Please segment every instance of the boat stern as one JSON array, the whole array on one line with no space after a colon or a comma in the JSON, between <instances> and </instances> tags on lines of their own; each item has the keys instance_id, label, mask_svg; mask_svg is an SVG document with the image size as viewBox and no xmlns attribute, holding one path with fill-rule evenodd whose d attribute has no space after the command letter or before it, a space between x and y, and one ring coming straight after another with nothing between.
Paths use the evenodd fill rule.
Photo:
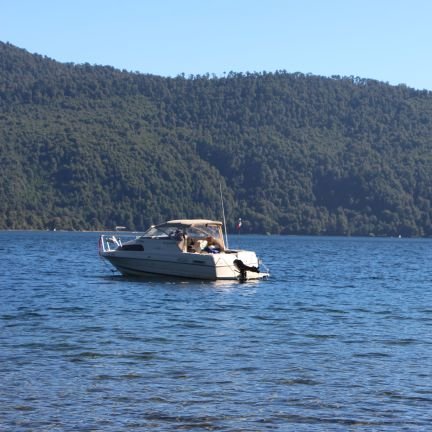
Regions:
<instances>
[{"instance_id":1,"label":"boat stern","mask_svg":"<svg viewBox=\"0 0 432 432\"><path fill-rule=\"evenodd\" d=\"M239 273L239 280L260 279L265 279L269 277L268 271L263 272L260 268L260 260L253 251L245 251L241 250L236 254L236 258L233 262Z\"/></svg>"}]
</instances>

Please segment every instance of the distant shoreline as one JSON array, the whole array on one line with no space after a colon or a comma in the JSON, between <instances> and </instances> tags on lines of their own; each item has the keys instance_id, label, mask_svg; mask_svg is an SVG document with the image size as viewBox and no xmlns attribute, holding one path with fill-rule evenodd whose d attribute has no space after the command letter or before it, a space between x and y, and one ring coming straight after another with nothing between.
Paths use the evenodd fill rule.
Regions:
<instances>
[{"instance_id":1,"label":"distant shoreline","mask_svg":"<svg viewBox=\"0 0 432 432\"><path fill-rule=\"evenodd\" d=\"M238 233L228 233L229 236L239 237L253 235L253 236L274 237L278 236L283 237L300 237L323 238L366 238L370 239L374 238L381 239L431 239L431 236L401 236L371 235L367 236L347 235L342 235L310 234L274 234L252 233ZM110 233L115 233L119 235L123 234L130 235L145 233L145 230L141 231L133 231L123 230L119 231L107 229L105 230L51 230L29 229L0 229L0 233L4 233L9 232L13 233L22 232L29 232L42 233L46 232L59 233L93 233L97 234Z\"/></svg>"}]
</instances>

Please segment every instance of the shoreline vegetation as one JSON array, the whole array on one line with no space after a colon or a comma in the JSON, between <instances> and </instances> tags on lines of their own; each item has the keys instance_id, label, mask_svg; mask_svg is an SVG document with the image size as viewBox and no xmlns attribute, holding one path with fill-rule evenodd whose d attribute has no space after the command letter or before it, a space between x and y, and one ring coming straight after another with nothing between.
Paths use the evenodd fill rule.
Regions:
<instances>
[{"instance_id":1,"label":"shoreline vegetation","mask_svg":"<svg viewBox=\"0 0 432 432\"><path fill-rule=\"evenodd\" d=\"M223 193L229 232L235 232L235 221L242 218L242 233L297 235L403 237L431 237L432 230L432 92L355 77L326 77L282 71L271 73L229 73L223 77L208 75L165 77L127 72L104 66L67 64L0 42L0 185L0 229L74 230L101 231L107 226L125 226L136 232L161 221L180 218L201 218L220 219L220 187Z\"/></svg>"},{"instance_id":2,"label":"shoreline vegetation","mask_svg":"<svg viewBox=\"0 0 432 432\"><path fill-rule=\"evenodd\" d=\"M388 235L380 235L378 236L373 234L365 235L340 235L334 234L330 235L320 234L282 234L260 233L244 233L228 232L229 237L241 238L243 236L267 236L296 237L319 237L324 238L329 237L352 238L362 238L401 239L431 239L432 236L419 236L403 237L400 235L396 236ZM14 233L19 232L33 232L40 233L44 232L61 233L76 233L115 234L121 237L123 235L129 236L141 234L145 232L145 230L135 231L131 231L127 230L117 231L113 229L99 230L76 230L58 229L54 230L46 229L0 229L0 233L10 232Z\"/></svg>"}]
</instances>

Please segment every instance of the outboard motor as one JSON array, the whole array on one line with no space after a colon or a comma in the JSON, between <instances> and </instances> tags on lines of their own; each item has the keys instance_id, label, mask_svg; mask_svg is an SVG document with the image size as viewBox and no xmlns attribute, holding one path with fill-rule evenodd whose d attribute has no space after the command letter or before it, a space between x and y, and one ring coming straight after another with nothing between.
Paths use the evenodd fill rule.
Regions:
<instances>
[{"instance_id":1,"label":"outboard motor","mask_svg":"<svg viewBox=\"0 0 432 432\"><path fill-rule=\"evenodd\" d=\"M233 261L240 273L240 280L244 282L247 278L247 276L246 272L249 271L257 273L259 273L259 268L254 266L249 266L243 263L243 261L237 259Z\"/></svg>"}]
</instances>

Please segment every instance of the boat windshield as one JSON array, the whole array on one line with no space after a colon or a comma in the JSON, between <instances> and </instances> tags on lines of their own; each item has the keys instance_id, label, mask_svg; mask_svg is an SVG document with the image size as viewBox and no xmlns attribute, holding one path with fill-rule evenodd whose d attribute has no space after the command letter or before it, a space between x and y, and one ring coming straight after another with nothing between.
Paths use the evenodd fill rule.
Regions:
<instances>
[{"instance_id":1,"label":"boat windshield","mask_svg":"<svg viewBox=\"0 0 432 432\"><path fill-rule=\"evenodd\" d=\"M175 236L178 232L182 233L181 229L177 226L164 225L162 226L153 226L151 227L143 234L142 238L167 238Z\"/></svg>"},{"instance_id":2,"label":"boat windshield","mask_svg":"<svg viewBox=\"0 0 432 432\"><path fill-rule=\"evenodd\" d=\"M222 239L222 234L220 226L216 225L208 224L188 226L184 225L170 224L163 224L165 225L154 226L150 227L143 235L142 238L176 238L182 234L198 239L204 239L210 236L216 239Z\"/></svg>"},{"instance_id":3,"label":"boat windshield","mask_svg":"<svg viewBox=\"0 0 432 432\"><path fill-rule=\"evenodd\" d=\"M197 239L202 238L206 238L210 236L216 239L221 239L221 231L219 226L215 225L211 225L205 224L207 225L200 225L189 227L186 232L186 234L190 237L196 238Z\"/></svg>"}]
</instances>

